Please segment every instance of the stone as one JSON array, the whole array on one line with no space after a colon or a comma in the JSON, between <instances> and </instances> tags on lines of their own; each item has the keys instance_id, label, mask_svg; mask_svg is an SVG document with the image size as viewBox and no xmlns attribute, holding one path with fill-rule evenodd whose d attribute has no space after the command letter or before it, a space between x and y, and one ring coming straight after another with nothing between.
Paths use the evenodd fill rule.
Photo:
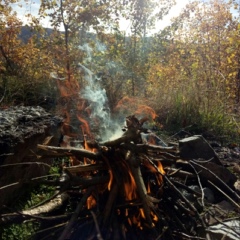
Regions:
<instances>
[{"instance_id":1,"label":"stone","mask_svg":"<svg viewBox=\"0 0 240 240\"><path fill-rule=\"evenodd\" d=\"M240 195L240 179L236 180L236 182L234 183L234 187L238 194L239 193Z\"/></svg>"},{"instance_id":2,"label":"stone","mask_svg":"<svg viewBox=\"0 0 240 240\"><path fill-rule=\"evenodd\" d=\"M179 154L181 158L181 159L188 160L208 160L212 159L212 162L214 162L220 165L222 165L217 155L214 150L206 140L200 135L194 135L194 136L186 138L179 140Z\"/></svg>"},{"instance_id":3,"label":"stone","mask_svg":"<svg viewBox=\"0 0 240 240\"><path fill-rule=\"evenodd\" d=\"M212 190L206 187L203 188L204 198L205 200L210 203L214 203L215 201L215 199L214 194ZM193 185L188 187L195 191L199 193L201 193L201 191L200 187L196 185Z\"/></svg>"},{"instance_id":4,"label":"stone","mask_svg":"<svg viewBox=\"0 0 240 240\"><path fill-rule=\"evenodd\" d=\"M204 169L199 166L194 165L194 166L198 173L199 171L199 175L202 181L206 181L204 182L210 181L214 184L221 188L223 190L228 191L228 190L224 185L224 184L219 181L218 178L221 180L230 187L233 188L233 186L237 179L238 178L225 167L212 162L208 162L206 163L201 163L201 165L206 169Z\"/></svg>"},{"instance_id":5,"label":"stone","mask_svg":"<svg viewBox=\"0 0 240 240\"><path fill-rule=\"evenodd\" d=\"M41 107L31 107L19 106L17 107L11 107L4 110L0 110L0 197L0 207L13 205L24 192L27 189L24 183L30 181L31 178L38 177L47 174L49 170L49 165L51 165L51 159L44 159L39 160L37 156L39 152L37 148L37 144L43 144L47 141L49 145L57 146L59 142L61 134L60 128L62 121L61 117L54 116L48 113ZM35 162L39 162L39 161L46 164L35 164Z\"/></svg>"}]
</instances>

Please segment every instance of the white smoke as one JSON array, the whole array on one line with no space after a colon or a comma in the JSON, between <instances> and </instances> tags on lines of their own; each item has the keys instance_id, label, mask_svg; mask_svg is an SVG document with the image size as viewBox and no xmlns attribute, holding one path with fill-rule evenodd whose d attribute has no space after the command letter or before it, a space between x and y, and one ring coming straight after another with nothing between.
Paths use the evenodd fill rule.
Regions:
<instances>
[{"instance_id":1,"label":"white smoke","mask_svg":"<svg viewBox=\"0 0 240 240\"><path fill-rule=\"evenodd\" d=\"M119 131L118 135L120 135L121 128L119 124L116 124L116 121L112 122L111 117L110 110L108 106L108 101L106 93L106 90L102 88L101 83L101 78L97 77L95 73L90 68L94 69L95 68L92 55L93 49L87 44L82 45L84 46L80 46L80 49L86 53L86 57L83 62L83 64L79 64L79 68L80 67L84 74L84 78L87 82L87 86L80 92L80 96L85 99L89 101L90 105L89 107L91 110L91 114L90 118L97 120L98 124L98 129L101 136L102 140L107 140L111 138L115 133L113 132ZM104 45L97 42L95 51L99 51L103 53L107 49Z\"/></svg>"},{"instance_id":2,"label":"white smoke","mask_svg":"<svg viewBox=\"0 0 240 240\"><path fill-rule=\"evenodd\" d=\"M96 47L99 52L103 53L107 50L106 46L98 41L96 43Z\"/></svg>"},{"instance_id":3,"label":"white smoke","mask_svg":"<svg viewBox=\"0 0 240 240\"><path fill-rule=\"evenodd\" d=\"M86 58L85 56L84 62L91 62L92 60L92 52L93 50L87 43L82 46L79 46L80 49L86 53Z\"/></svg>"}]
</instances>

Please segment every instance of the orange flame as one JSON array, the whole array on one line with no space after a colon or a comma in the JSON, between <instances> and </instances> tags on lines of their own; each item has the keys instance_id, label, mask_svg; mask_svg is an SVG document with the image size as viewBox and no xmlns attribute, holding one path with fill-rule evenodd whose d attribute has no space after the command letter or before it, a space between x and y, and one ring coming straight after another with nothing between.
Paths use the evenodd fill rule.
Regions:
<instances>
[{"instance_id":1,"label":"orange flame","mask_svg":"<svg viewBox=\"0 0 240 240\"><path fill-rule=\"evenodd\" d=\"M156 137L152 134L148 134L148 142L147 140L148 144L156 145Z\"/></svg>"},{"instance_id":2,"label":"orange flame","mask_svg":"<svg viewBox=\"0 0 240 240\"><path fill-rule=\"evenodd\" d=\"M109 173L110 177L108 185L108 189L110 192L111 188L113 181L113 174L111 169L110 168Z\"/></svg>"},{"instance_id":3,"label":"orange flame","mask_svg":"<svg viewBox=\"0 0 240 240\"><path fill-rule=\"evenodd\" d=\"M153 119L155 119L157 116L156 112L150 107L144 104L147 100L146 99L142 100L135 98L123 97L118 103L115 109L117 111L122 111L129 114L139 115L142 117L146 116L149 117L149 116Z\"/></svg>"},{"instance_id":4,"label":"orange flame","mask_svg":"<svg viewBox=\"0 0 240 240\"><path fill-rule=\"evenodd\" d=\"M162 174L164 175L165 173L164 169L160 161L158 161L158 169L161 173Z\"/></svg>"},{"instance_id":5,"label":"orange flame","mask_svg":"<svg viewBox=\"0 0 240 240\"><path fill-rule=\"evenodd\" d=\"M87 151L95 152L93 153L97 152L97 149L95 148L91 148L86 140L86 136L84 135L83 134L84 139L84 143L83 146L84 144L84 149L89 150ZM96 161L88 159L89 158L84 158L84 163L85 165L90 163L91 164L95 164L96 162Z\"/></svg>"},{"instance_id":6,"label":"orange flame","mask_svg":"<svg viewBox=\"0 0 240 240\"><path fill-rule=\"evenodd\" d=\"M162 175L160 175L163 174L164 176L165 172L162 165L160 161L158 161L157 168L157 170L152 164L148 163L150 162L146 160L145 159L144 164L151 172L156 173L156 177L158 182L158 185L161 185L162 183ZM158 171L161 173L161 174L159 174Z\"/></svg>"},{"instance_id":7,"label":"orange flame","mask_svg":"<svg viewBox=\"0 0 240 240\"><path fill-rule=\"evenodd\" d=\"M71 166L75 166L80 164L80 162L75 156L71 156L70 155L69 160Z\"/></svg>"},{"instance_id":8,"label":"orange flame","mask_svg":"<svg viewBox=\"0 0 240 240\"><path fill-rule=\"evenodd\" d=\"M145 219L145 216L143 208L140 208L139 211L140 212L140 216L144 219Z\"/></svg>"},{"instance_id":9,"label":"orange flame","mask_svg":"<svg viewBox=\"0 0 240 240\"><path fill-rule=\"evenodd\" d=\"M63 81L57 80L57 82L58 88L62 97L67 97L72 96L77 94L79 90L79 86L77 82L78 81Z\"/></svg>"},{"instance_id":10,"label":"orange flame","mask_svg":"<svg viewBox=\"0 0 240 240\"><path fill-rule=\"evenodd\" d=\"M89 117L91 113L88 104L87 100L83 99L79 97L79 93L80 87L78 82L71 73L68 73L69 77L68 80L60 81L62 80L57 79L57 84L60 94L62 98L60 103L61 105L61 109L60 109L66 117L62 127L63 131L63 135L76 138L77 137L79 133L74 133L70 123L71 121L70 110L73 111L73 112L81 124L81 128L83 135L85 134L91 137L91 133L89 123L88 125L87 117Z\"/></svg>"},{"instance_id":11,"label":"orange flame","mask_svg":"<svg viewBox=\"0 0 240 240\"><path fill-rule=\"evenodd\" d=\"M147 189L147 193L150 194L151 192L150 186L150 182L148 181Z\"/></svg>"},{"instance_id":12,"label":"orange flame","mask_svg":"<svg viewBox=\"0 0 240 240\"><path fill-rule=\"evenodd\" d=\"M84 119L79 113L77 116L78 120L82 123L81 129L82 129L83 136L86 134L90 136L91 134L90 128L88 123L86 119Z\"/></svg>"},{"instance_id":13,"label":"orange flame","mask_svg":"<svg viewBox=\"0 0 240 240\"><path fill-rule=\"evenodd\" d=\"M157 222L158 220L158 216L151 211L151 216L153 217L153 221Z\"/></svg>"},{"instance_id":14,"label":"orange flame","mask_svg":"<svg viewBox=\"0 0 240 240\"><path fill-rule=\"evenodd\" d=\"M91 136L91 132L90 127L87 120L82 116L85 115L90 116L91 113L90 110L87 105L87 101L83 99L78 99L77 104L77 108L78 112L77 117L80 122L81 122L82 126L81 125L83 135L86 134L89 136Z\"/></svg>"},{"instance_id":15,"label":"orange flame","mask_svg":"<svg viewBox=\"0 0 240 240\"><path fill-rule=\"evenodd\" d=\"M158 169L160 173L164 175L165 173L165 172L162 165L160 161L158 161ZM163 180L162 175L158 174L157 177L158 184L161 185Z\"/></svg>"},{"instance_id":16,"label":"orange flame","mask_svg":"<svg viewBox=\"0 0 240 240\"><path fill-rule=\"evenodd\" d=\"M77 134L73 132L72 128L70 124L70 115L67 110L64 110L65 120L64 118L64 123L62 125L61 130L63 135L70 137L77 137Z\"/></svg>"},{"instance_id":17,"label":"orange flame","mask_svg":"<svg viewBox=\"0 0 240 240\"><path fill-rule=\"evenodd\" d=\"M127 200L132 200L136 198L137 196L136 190L137 188L135 180L131 172L129 171L128 170L129 177L129 181L126 181L124 184L125 195Z\"/></svg>"},{"instance_id":18,"label":"orange flame","mask_svg":"<svg viewBox=\"0 0 240 240\"><path fill-rule=\"evenodd\" d=\"M87 198L87 209L91 209L96 206L97 203L95 198L91 195Z\"/></svg>"},{"instance_id":19,"label":"orange flame","mask_svg":"<svg viewBox=\"0 0 240 240\"><path fill-rule=\"evenodd\" d=\"M144 212L142 208L140 208L138 213L130 218L128 218L128 221L131 222L131 225L134 225L141 229L143 228L142 225L141 221L141 217L145 218Z\"/></svg>"}]
</instances>

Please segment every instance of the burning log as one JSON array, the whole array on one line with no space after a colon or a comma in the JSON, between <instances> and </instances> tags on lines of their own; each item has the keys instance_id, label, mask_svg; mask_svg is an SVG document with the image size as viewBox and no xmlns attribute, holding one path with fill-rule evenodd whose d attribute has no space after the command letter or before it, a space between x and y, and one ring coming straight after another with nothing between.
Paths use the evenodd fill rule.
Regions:
<instances>
[{"instance_id":1,"label":"burning log","mask_svg":"<svg viewBox=\"0 0 240 240\"><path fill-rule=\"evenodd\" d=\"M206 231L203 236L198 232L199 228L207 229L208 223L203 216L207 211L206 206L210 206L215 203L208 202L205 197L205 190L207 181L206 174L202 174L204 163L192 160L181 160L178 147L159 146L144 142L140 134L148 131L142 127L146 119L138 120L134 115L127 117L125 131L122 136L114 140L103 142L94 142L82 141L82 147L60 147L48 146L39 144L37 149L41 150L38 159L61 157L76 158L77 165L67 166L62 166L63 173L61 178L55 180L39 179L38 183L58 187L61 193L67 193L70 202L77 195L79 200L75 205L75 210L70 217L66 212L64 219L69 221L58 227L54 237L60 239L72 238L76 237L83 239L130 239L211 239L211 235ZM233 204L236 211L240 210L238 205L239 197L230 184L230 194L220 196ZM223 185L214 175L214 183L218 187ZM192 185L198 185L199 190L193 190ZM42 221L37 215L32 217Z\"/></svg>"}]
</instances>

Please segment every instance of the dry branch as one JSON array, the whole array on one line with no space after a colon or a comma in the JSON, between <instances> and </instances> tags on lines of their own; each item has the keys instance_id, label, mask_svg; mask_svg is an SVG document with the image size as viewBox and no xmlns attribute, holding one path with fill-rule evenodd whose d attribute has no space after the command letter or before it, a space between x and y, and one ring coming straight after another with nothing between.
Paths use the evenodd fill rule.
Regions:
<instances>
[{"instance_id":1,"label":"dry branch","mask_svg":"<svg viewBox=\"0 0 240 240\"><path fill-rule=\"evenodd\" d=\"M59 236L58 240L65 240L71 231L72 226L76 220L80 212L83 207L83 206L87 199L91 194L94 189L94 187L90 187L86 192L79 203L75 211L72 215L71 219L70 220L66 226L60 237Z\"/></svg>"},{"instance_id":2,"label":"dry branch","mask_svg":"<svg viewBox=\"0 0 240 240\"><path fill-rule=\"evenodd\" d=\"M63 168L66 172L66 170L72 174L75 173L86 173L90 171L102 170L106 170L108 169L106 165L102 164L98 163L100 164L93 164L81 165L77 165L69 167L65 167Z\"/></svg>"},{"instance_id":3,"label":"dry branch","mask_svg":"<svg viewBox=\"0 0 240 240\"><path fill-rule=\"evenodd\" d=\"M94 160L98 160L101 158L101 154L100 152L94 153L84 149L74 148L67 148L59 147L47 146L38 144L38 148L42 150L46 151L46 154L62 154L62 156L69 156L84 157L89 158Z\"/></svg>"},{"instance_id":4,"label":"dry branch","mask_svg":"<svg viewBox=\"0 0 240 240\"><path fill-rule=\"evenodd\" d=\"M206 168L200 164L195 162L196 161L191 161L189 162L196 166L208 172L222 185L234 196L235 196L238 201L240 201L240 197L235 190L234 192L233 189L232 189L221 179L215 174L210 170Z\"/></svg>"},{"instance_id":5,"label":"dry branch","mask_svg":"<svg viewBox=\"0 0 240 240\"><path fill-rule=\"evenodd\" d=\"M146 220L147 223L149 227L152 227L153 225L150 213L151 213L150 205L151 205L150 201L148 201L147 195L147 191L143 180L139 165L137 166L136 167L136 162L135 158L136 158L135 154L133 154L129 153L129 156L127 160L129 161L129 165L135 181L136 182L137 190L140 200L143 206L144 213Z\"/></svg>"},{"instance_id":6,"label":"dry branch","mask_svg":"<svg viewBox=\"0 0 240 240\"><path fill-rule=\"evenodd\" d=\"M19 215L26 219L27 218L34 218L44 220L46 220L41 217L38 217L40 214L49 213L56 209L60 207L69 199L69 195L66 193L61 193L63 194L58 194L57 196L46 203L40 206L27 210L16 212L9 214L1 214L0 217L0 222L5 223L9 222L13 222L15 219L19 217ZM56 218L51 218L51 220L52 220Z\"/></svg>"},{"instance_id":7,"label":"dry branch","mask_svg":"<svg viewBox=\"0 0 240 240\"><path fill-rule=\"evenodd\" d=\"M44 213L49 213L59 207L63 205L64 202L68 199L69 199L69 195L65 193L63 193L59 195L58 196L47 203L38 207L29 210L25 210L21 212L22 214L27 215L38 215Z\"/></svg>"}]
</instances>

